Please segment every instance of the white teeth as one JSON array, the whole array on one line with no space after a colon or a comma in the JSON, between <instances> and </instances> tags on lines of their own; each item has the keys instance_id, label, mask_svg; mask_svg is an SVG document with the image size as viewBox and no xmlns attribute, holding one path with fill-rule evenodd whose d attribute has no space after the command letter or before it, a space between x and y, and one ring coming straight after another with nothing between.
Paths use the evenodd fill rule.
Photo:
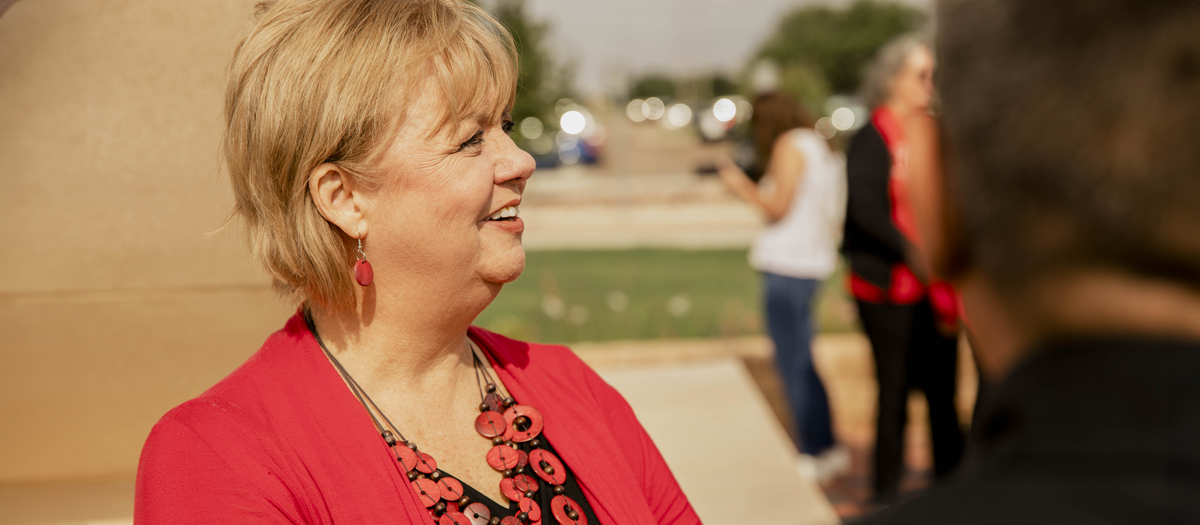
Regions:
<instances>
[{"instance_id":1,"label":"white teeth","mask_svg":"<svg viewBox=\"0 0 1200 525\"><path fill-rule=\"evenodd\" d=\"M500 220L500 219L516 217L519 215L519 208L516 206L510 206L503 208L490 216L488 220Z\"/></svg>"}]
</instances>

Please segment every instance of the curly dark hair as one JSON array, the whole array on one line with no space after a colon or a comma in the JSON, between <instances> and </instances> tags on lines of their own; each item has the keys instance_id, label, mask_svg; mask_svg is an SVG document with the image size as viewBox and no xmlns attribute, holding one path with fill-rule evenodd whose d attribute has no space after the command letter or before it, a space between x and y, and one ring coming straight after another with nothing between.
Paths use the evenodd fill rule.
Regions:
<instances>
[{"instance_id":1,"label":"curly dark hair","mask_svg":"<svg viewBox=\"0 0 1200 525\"><path fill-rule=\"evenodd\" d=\"M948 180L961 212L969 260L996 281L1002 291L1021 292L1037 279L1082 269L1113 270L1176 282L1200 290L1200 40L1200 7L1195 0L945 0L938 3L940 70L938 80L946 135Z\"/></svg>"}]
</instances>

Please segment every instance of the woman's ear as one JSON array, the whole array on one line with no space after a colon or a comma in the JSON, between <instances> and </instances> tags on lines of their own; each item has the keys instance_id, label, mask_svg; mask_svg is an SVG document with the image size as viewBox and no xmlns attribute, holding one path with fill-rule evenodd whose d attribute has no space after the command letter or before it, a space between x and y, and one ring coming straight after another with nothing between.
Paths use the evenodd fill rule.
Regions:
<instances>
[{"instance_id":1,"label":"woman's ear","mask_svg":"<svg viewBox=\"0 0 1200 525\"><path fill-rule=\"evenodd\" d=\"M361 196L353 178L337 165L327 161L315 168L310 174L308 181L308 190L319 212L326 220L340 228L350 238L361 238L367 235L367 225L363 215L361 204Z\"/></svg>"},{"instance_id":2,"label":"woman's ear","mask_svg":"<svg viewBox=\"0 0 1200 525\"><path fill-rule=\"evenodd\" d=\"M911 118L905 124L905 134L908 150L909 178L908 191L923 244L931 269L940 279L952 280L962 275L969 266L969 253L962 233L960 209L945 168L944 145L939 124L930 116L922 114Z\"/></svg>"}]
</instances>

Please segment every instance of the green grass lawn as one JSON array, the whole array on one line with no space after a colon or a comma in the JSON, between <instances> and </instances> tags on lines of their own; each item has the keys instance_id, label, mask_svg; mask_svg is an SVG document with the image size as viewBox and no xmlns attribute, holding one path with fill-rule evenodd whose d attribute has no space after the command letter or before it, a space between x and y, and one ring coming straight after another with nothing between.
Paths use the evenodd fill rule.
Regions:
<instances>
[{"instance_id":1,"label":"green grass lawn","mask_svg":"<svg viewBox=\"0 0 1200 525\"><path fill-rule=\"evenodd\" d=\"M747 265L747 250L698 250L642 249L635 250L529 251L526 269L518 280L507 285L490 307L477 318L476 325L522 340L557 343L627 339L728 337L762 333L764 329L761 301L761 276ZM840 274L826 282L818 302L818 318L822 331L853 330L853 308L846 298Z\"/></svg>"}]
</instances>

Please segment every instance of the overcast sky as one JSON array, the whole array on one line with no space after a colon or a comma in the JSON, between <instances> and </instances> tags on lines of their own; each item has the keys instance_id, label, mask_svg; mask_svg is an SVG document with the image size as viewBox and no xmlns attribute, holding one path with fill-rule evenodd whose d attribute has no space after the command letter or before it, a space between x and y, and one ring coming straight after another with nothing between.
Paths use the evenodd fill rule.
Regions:
<instances>
[{"instance_id":1,"label":"overcast sky","mask_svg":"<svg viewBox=\"0 0 1200 525\"><path fill-rule=\"evenodd\" d=\"M627 77L657 71L679 74L713 71L738 72L775 27L780 14L794 7L822 3L841 6L845 0L528 0L528 12L533 18L551 22L550 48L558 60L572 62L577 69L576 88L584 94L599 94L623 88ZM906 3L927 7L929 0L905 0Z\"/></svg>"}]
</instances>

